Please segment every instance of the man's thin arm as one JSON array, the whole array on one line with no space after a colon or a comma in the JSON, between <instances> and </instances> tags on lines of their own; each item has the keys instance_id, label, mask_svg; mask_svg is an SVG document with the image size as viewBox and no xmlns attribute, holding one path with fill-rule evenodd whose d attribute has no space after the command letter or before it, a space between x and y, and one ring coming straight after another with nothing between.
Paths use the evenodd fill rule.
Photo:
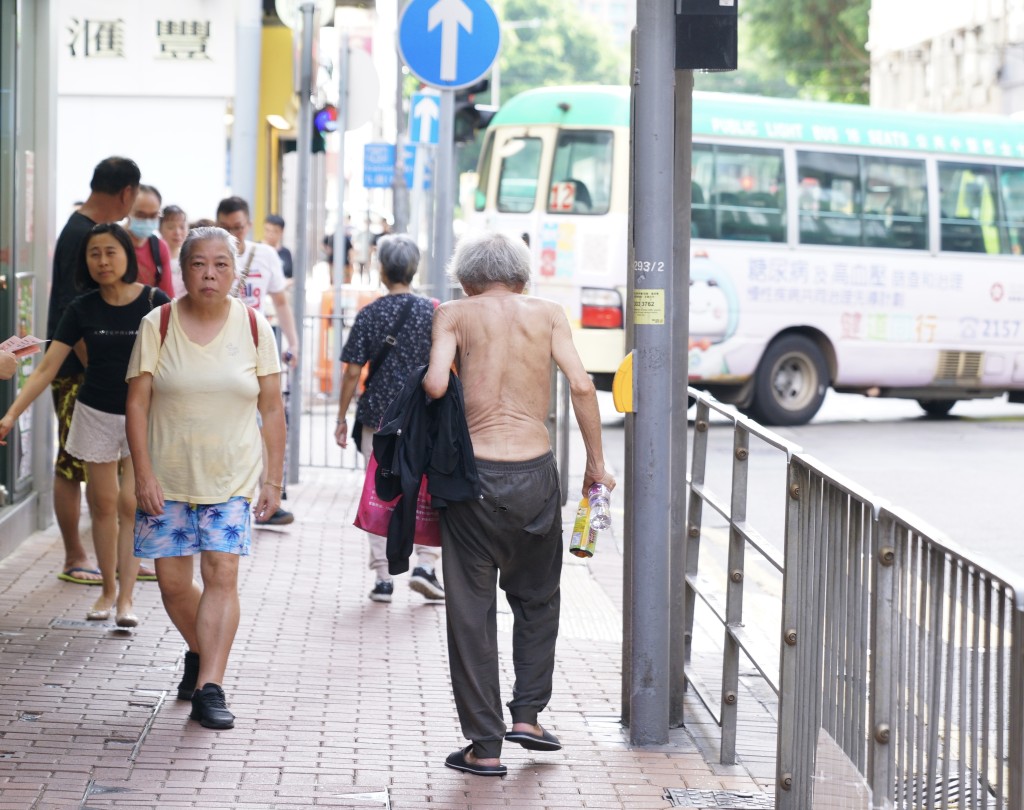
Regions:
<instances>
[{"instance_id":1,"label":"man's thin arm","mask_svg":"<svg viewBox=\"0 0 1024 810\"><path fill-rule=\"evenodd\" d=\"M431 399L440 399L447 391L450 369L455 359L457 348L457 339L451 323L450 315L446 310L446 305L442 304L435 312L432 329L432 343L428 370L423 380L422 387Z\"/></svg>"},{"instance_id":2,"label":"man's thin arm","mask_svg":"<svg viewBox=\"0 0 1024 810\"><path fill-rule=\"evenodd\" d=\"M583 366L572 340L571 330L563 312L559 311L556 316L552 337L552 357L567 379L575 415L580 428L586 451L586 463L583 486L584 494L594 482L604 483L612 490L616 485L612 475L606 471L604 464L600 415L594 384Z\"/></svg>"}]
</instances>

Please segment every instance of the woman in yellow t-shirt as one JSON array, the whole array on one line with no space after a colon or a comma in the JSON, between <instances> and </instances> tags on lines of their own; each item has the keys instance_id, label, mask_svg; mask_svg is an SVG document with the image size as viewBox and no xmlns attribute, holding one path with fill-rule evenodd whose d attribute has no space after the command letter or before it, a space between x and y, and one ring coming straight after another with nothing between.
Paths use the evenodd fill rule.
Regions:
<instances>
[{"instance_id":1,"label":"woman in yellow t-shirt","mask_svg":"<svg viewBox=\"0 0 1024 810\"><path fill-rule=\"evenodd\" d=\"M237 273L234 237L219 227L192 229L181 248L180 261L186 295L143 319L128 369L127 434L135 465L138 511L135 523L135 556L155 558L161 594L169 616L189 646L177 698L192 701L191 717L207 728L233 728L234 716L227 708L223 688L226 665L239 620L237 581L239 557L249 555L252 511L258 518L274 514L279 506L282 481L269 479L259 486L262 458L257 412L262 420L269 470L283 470L285 425L276 342L268 322L229 294ZM193 580L193 555L201 555L202 590Z\"/></svg>"}]
</instances>

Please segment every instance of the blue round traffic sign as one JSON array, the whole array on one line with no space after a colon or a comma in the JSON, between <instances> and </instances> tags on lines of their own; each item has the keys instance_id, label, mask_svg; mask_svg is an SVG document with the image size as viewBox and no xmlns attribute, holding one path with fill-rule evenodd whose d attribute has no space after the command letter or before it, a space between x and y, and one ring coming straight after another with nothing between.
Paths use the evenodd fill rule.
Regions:
<instances>
[{"instance_id":1,"label":"blue round traffic sign","mask_svg":"<svg viewBox=\"0 0 1024 810\"><path fill-rule=\"evenodd\" d=\"M401 57L414 75L426 84L441 88L456 89L472 85L481 79L490 69L498 53L500 45L500 24L494 11L486 0L410 0L399 19L398 46Z\"/></svg>"}]
</instances>

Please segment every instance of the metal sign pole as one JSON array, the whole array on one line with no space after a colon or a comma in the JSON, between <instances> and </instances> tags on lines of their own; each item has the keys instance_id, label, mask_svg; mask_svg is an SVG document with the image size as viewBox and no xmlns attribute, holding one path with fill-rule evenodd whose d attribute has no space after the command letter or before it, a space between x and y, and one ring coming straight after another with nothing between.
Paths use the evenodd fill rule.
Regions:
<instances>
[{"instance_id":1,"label":"metal sign pole","mask_svg":"<svg viewBox=\"0 0 1024 810\"><path fill-rule=\"evenodd\" d=\"M637 0L637 69L634 75L633 170L635 175L633 280L635 441L634 448L632 551L630 698L630 742L635 745L655 745L668 743L669 699L670 500L673 486L669 464L672 375L675 370L672 345L674 121L673 108L674 58L674 8L663 0Z\"/></svg>"},{"instance_id":2,"label":"metal sign pole","mask_svg":"<svg viewBox=\"0 0 1024 810\"><path fill-rule=\"evenodd\" d=\"M343 314L343 298L342 291L345 281L344 274L347 261L345 246L345 201L346 191L345 168L345 138L349 123L348 109L349 105L348 80L349 72L349 35L344 29L340 35L340 41L338 61L339 93L337 132L339 140L337 160L337 218L333 239L333 295L332 320L321 324L322 329L331 328L333 337L332 377L331 392L340 397L341 381L341 366L339 360L342 348Z\"/></svg>"},{"instance_id":3,"label":"metal sign pole","mask_svg":"<svg viewBox=\"0 0 1024 810\"><path fill-rule=\"evenodd\" d=\"M443 302L449 299L449 287L445 273L452 249L454 204L454 90L443 88L440 93L439 141L437 149L436 170L433 179L435 198L435 210L433 254L430 276L430 293Z\"/></svg>"},{"instance_id":4,"label":"metal sign pole","mask_svg":"<svg viewBox=\"0 0 1024 810\"><path fill-rule=\"evenodd\" d=\"M303 348L304 334L305 281L309 260L309 190L312 156L312 72L313 42L316 6L310 2L302 5L302 40L300 73L296 231L296 253L293 274L294 285L293 300L294 317L300 346L298 354L301 361L305 355ZM288 409L290 421L288 436L288 483L298 482L301 439L301 420L303 405L302 376L299 369L293 369L289 375L289 394Z\"/></svg>"},{"instance_id":5,"label":"metal sign pole","mask_svg":"<svg viewBox=\"0 0 1024 810\"><path fill-rule=\"evenodd\" d=\"M687 422L688 398L689 281L690 267L693 71L677 71L675 85L675 165L674 215L675 229L673 259L675 273L671 323L672 345L681 368L673 364L671 417L670 476L673 483L670 507L671 520L670 641L670 725L674 728L683 726L686 684L684 668L688 657L686 630L686 607L685 582L688 538L686 476L688 428Z\"/></svg>"}]
</instances>

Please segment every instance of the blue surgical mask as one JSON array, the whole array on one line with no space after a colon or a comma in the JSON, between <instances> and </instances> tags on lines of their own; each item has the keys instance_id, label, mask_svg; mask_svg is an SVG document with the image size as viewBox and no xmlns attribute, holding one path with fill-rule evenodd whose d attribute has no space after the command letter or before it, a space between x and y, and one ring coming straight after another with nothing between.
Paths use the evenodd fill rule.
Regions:
<instances>
[{"instance_id":1,"label":"blue surgical mask","mask_svg":"<svg viewBox=\"0 0 1024 810\"><path fill-rule=\"evenodd\" d=\"M129 221L129 231L137 238L144 239L157 233L159 226L159 218L147 219L140 219L132 217Z\"/></svg>"}]
</instances>

